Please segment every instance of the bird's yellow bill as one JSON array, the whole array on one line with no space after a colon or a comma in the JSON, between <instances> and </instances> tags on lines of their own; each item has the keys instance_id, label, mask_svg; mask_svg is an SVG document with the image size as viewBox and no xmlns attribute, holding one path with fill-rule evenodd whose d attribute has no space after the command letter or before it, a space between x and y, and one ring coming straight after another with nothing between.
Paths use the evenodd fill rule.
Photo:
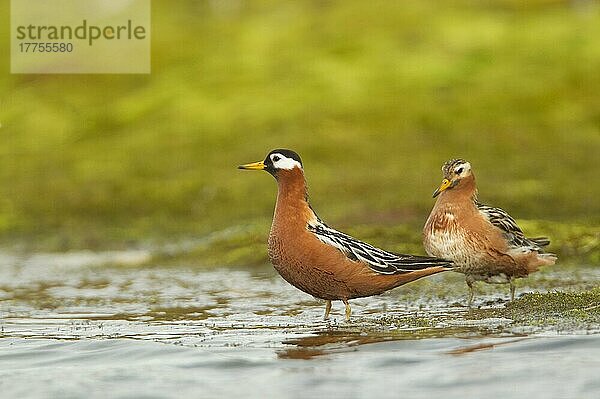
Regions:
<instances>
[{"instance_id":1,"label":"bird's yellow bill","mask_svg":"<svg viewBox=\"0 0 600 399\"><path fill-rule=\"evenodd\" d=\"M238 169L251 170L263 170L265 169L265 165L263 161L258 161L260 162L256 162L238 166Z\"/></svg>"},{"instance_id":2,"label":"bird's yellow bill","mask_svg":"<svg viewBox=\"0 0 600 399\"><path fill-rule=\"evenodd\" d=\"M446 179L443 179L443 180L439 187L435 190L433 194L433 198L437 197L440 193L446 190L451 184L450 180Z\"/></svg>"}]
</instances>

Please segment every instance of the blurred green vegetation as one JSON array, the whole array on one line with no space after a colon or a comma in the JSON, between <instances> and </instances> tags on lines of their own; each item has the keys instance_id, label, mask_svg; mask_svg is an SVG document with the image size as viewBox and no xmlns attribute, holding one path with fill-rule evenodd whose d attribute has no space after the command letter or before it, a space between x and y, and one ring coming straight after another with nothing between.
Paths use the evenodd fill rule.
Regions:
<instances>
[{"instance_id":1,"label":"blurred green vegetation","mask_svg":"<svg viewBox=\"0 0 600 399\"><path fill-rule=\"evenodd\" d=\"M206 266L218 266L263 265L268 262L266 246L268 227L261 223L255 223L221 230L208 235L185 251L169 251L157 254L161 266L171 263L179 266L183 260L187 264L194 264ZM561 264L580 265L600 265L600 227L571 222L541 221L520 220L520 225L531 236L545 235L552 238L550 251L558 255ZM418 225L411 223L394 225L362 224L348 227L343 230L348 233L370 243L397 253L423 253L422 243ZM151 258L150 263L156 263L156 258Z\"/></svg>"},{"instance_id":2,"label":"blurred green vegetation","mask_svg":"<svg viewBox=\"0 0 600 399\"><path fill-rule=\"evenodd\" d=\"M598 241L598 230L585 230L600 225L600 4L596 1L323 1L154 1L153 6L152 75L10 75L8 59L0 67L0 238L6 243L25 242L38 248L102 247L145 240L167 241L190 236L202 236L239 227L242 245L232 245L220 259L233 264L265 240L275 199L275 184L268 175L235 170L238 164L262 159L271 148L289 147L302 154L315 208L328 223L359 235L363 228L382 231L364 236L387 244L390 230L418 253L421 227L433 203L431 193L441 179L440 165L449 158L464 157L474 165L482 201L504 208L518 219L535 220L549 228L541 234L583 226L582 234ZM1 30L0 46L8 52L8 30ZM1 3L0 12L8 26L8 2ZM598 257L597 244L590 260Z\"/></svg>"}]
</instances>

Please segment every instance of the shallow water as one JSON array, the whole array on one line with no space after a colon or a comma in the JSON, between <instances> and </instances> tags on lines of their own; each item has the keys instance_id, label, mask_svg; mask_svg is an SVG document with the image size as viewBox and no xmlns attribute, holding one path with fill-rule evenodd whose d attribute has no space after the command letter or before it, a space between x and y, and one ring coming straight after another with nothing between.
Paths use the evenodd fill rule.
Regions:
<instances>
[{"instance_id":1,"label":"shallow water","mask_svg":"<svg viewBox=\"0 0 600 399\"><path fill-rule=\"evenodd\" d=\"M287 397L430 397L558 397L600 397L600 325L566 329L516 325L508 318L486 318L464 306L464 281L457 275L446 273L377 297L353 300L353 321L343 322L343 307L337 302L330 322L322 321L323 304L285 284L271 268L203 269L187 267L134 266L147 258L143 252L114 252L100 253L40 254L29 256L0 255L0 391L3 398L51 397L72 398ZM596 268L583 268L579 271L555 269L528 279L519 291L597 287L600 275ZM476 303L484 309L504 307L507 289L503 287L484 288ZM106 266L106 261L120 266Z\"/></svg>"}]
</instances>

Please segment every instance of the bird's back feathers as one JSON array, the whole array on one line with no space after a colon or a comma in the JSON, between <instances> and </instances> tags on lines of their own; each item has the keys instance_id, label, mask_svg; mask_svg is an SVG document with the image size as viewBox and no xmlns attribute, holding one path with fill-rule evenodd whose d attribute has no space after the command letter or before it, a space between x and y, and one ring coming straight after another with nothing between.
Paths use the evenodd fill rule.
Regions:
<instances>
[{"instance_id":1,"label":"bird's back feathers","mask_svg":"<svg viewBox=\"0 0 600 399\"><path fill-rule=\"evenodd\" d=\"M489 206L476 202L476 206L478 209L490 223L502 231L511 248L535 251L539 253L544 253L544 247L549 245L550 243L549 239L545 237L531 238L527 238L514 219L505 211L503 209Z\"/></svg>"},{"instance_id":2,"label":"bird's back feathers","mask_svg":"<svg viewBox=\"0 0 600 399\"><path fill-rule=\"evenodd\" d=\"M451 261L432 257L398 254L386 251L375 247L367 243L358 240L344 233L338 231L328 226L319 219L316 222L308 224L307 228L311 232L322 242L336 248L345 254L349 258L356 261L360 261L368 265L374 271L381 274L399 274L412 272L429 268L443 266L448 270L452 269Z\"/></svg>"}]
</instances>

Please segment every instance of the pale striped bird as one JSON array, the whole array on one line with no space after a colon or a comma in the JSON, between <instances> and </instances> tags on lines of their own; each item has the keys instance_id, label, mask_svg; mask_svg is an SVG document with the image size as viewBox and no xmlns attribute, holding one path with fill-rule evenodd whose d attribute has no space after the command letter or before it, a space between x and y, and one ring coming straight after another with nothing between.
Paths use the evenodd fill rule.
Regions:
<instances>
[{"instance_id":1,"label":"pale striped bird","mask_svg":"<svg viewBox=\"0 0 600 399\"><path fill-rule=\"evenodd\" d=\"M473 285L474 281L483 281L487 283L510 283L510 298L514 300L515 288L514 279L528 276L531 273L537 271L540 266L553 265L557 259L556 255L543 251L550 242L547 238L527 238L511 216L503 210L481 204L478 200L475 179L470 163L461 159L454 159L445 163L442 168L444 178L439 188L434 191L433 198L438 197L423 230L424 247L429 255L449 259L454 262L455 270L465 274L469 292L468 304L471 305L474 296Z\"/></svg>"}]
</instances>

